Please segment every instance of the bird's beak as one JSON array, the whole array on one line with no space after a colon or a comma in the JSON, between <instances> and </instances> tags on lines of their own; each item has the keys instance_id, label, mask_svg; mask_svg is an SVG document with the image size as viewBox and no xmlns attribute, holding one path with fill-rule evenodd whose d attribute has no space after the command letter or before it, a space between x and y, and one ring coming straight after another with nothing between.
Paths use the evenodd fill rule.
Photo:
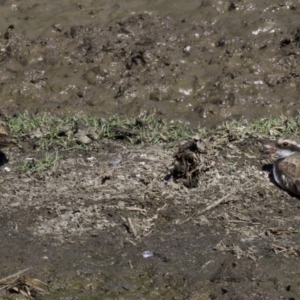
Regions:
<instances>
[{"instance_id":1,"label":"bird's beak","mask_svg":"<svg viewBox=\"0 0 300 300\"><path fill-rule=\"evenodd\" d=\"M277 152L277 149L276 144L277 143L273 142L269 144L265 144L264 146L264 150L263 153L266 154L273 154Z\"/></svg>"},{"instance_id":2,"label":"bird's beak","mask_svg":"<svg viewBox=\"0 0 300 300\"><path fill-rule=\"evenodd\" d=\"M277 152L277 148L275 147L271 147L271 148L267 150L268 155L269 154L273 154Z\"/></svg>"}]
</instances>

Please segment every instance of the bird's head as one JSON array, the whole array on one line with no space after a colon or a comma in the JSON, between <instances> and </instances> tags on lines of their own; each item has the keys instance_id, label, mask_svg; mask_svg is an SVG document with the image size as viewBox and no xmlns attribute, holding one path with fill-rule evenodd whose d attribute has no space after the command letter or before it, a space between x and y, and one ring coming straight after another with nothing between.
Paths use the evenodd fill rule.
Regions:
<instances>
[{"instance_id":1,"label":"bird's head","mask_svg":"<svg viewBox=\"0 0 300 300\"><path fill-rule=\"evenodd\" d=\"M276 142L274 146L270 147L269 151L267 151L271 154L272 154L276 152L278 154L279 158L283 158L288 156L296 152L300 152L300 137L291 135L289 136L284 136L279 138Z\"/></svg>"}]
</instances>

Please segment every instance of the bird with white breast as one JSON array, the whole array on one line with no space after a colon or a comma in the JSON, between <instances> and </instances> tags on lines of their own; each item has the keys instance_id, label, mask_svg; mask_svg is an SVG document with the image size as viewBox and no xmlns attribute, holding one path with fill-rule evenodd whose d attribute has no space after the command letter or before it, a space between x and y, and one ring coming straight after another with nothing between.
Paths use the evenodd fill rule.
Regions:
<instances>
[{"instance_id":1,"label":"bird with white breast","mask_svg":"<svg viewBox=\"0 0 300 300\"><path fill-rule=\"evenodd\" d=\"M292 193L300 196L300 136L288 135L279 138L276 142L275 146L271 147L268 152L271 154L277 152L278 157L273 166L273 172L274 178L277 184L284 189Z\"/></svg>"}]
</instances>

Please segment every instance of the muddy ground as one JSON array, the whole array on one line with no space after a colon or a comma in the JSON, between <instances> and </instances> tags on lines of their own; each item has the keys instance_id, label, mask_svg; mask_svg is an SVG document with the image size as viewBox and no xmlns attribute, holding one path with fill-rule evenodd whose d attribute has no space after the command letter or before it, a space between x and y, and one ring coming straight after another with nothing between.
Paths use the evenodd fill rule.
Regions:
<instances>
[{"instance_id":1,"label":"muddy ground","mask_svg":"<svg viewBox=\"0 0 300 300\"><path fill-rule=\"evenodd\" d=\"M58 151L61 157L57 166L52 170L35 173L17 169L26 162L46 155L28 136L24 141L25 153L18 149L4 150L9 161L0 167L1 181L0 239L1 247L0 274L2 278L30 266L27 276L38 278L49 284L49 295L38 295L39 299L299 299L299 200L276 187L269 177L269 159L261 156L261 142L257 139L223 140L219 137L205 141L210 151L201 155L200 181L196 188L189 189L181 182L175 183L171 174L174 149L165 150L163 144L155 146L133 146L125 142L102 140L91 145L88 150ZM299 109L300 64L299 60L300 22L298 1L187 1L185 6L182 1L84 1L20 1L2 0L0 4L0 88L1 110L11 114L27 110L37 113L48 111L56 115L81 113L107 117L115 113L135 117L152 113L169 120L176 120L193 125L212 126L228 119L262 117L281 114L292 115ZM221 203L205 212L202 211L220 198ZM144 251L152 251L153 257L143 258ZM14 297L3 292L2 299Z\"/></svg>"},{"instance_id":2,"label":"muddy ground","mask_svg":"<svg viewBox=\"0 0 300 300\"><path fill-rule=\"evenodd\" d=\"M291 115L300 108L298 99L300 82L299 43L300 13L298 1L274 1L270 2L254 1L188 1L185 6L179 1L129 1L124 2L90 1L80 4L75 1L28 1L16 2L7 0L0 2L2 14L0 20L0 89L1 105L13 111L50 111L57 114L85 112L89 114L107 116L114 113L135 117L152 113L170 120L180 120L193 126L197 125L212 126L227 119L260 117L281 114Z\"/></svg>"},{"instance_id":3,"label":"muddy ground","mask_svg":"<svg viewBox=\"0 0 300 300\"><path fill-rule=\"evenodd\" d=\"M272 181L269 172L271 159L261 154L262 145L260 140L253 138L230 141L221 134L215 138L211 137L204 140L204 149L199 156L201 167L198 187L188 188L180 182L174 182L172 175L175 149L166 150L161 145L145 147L131 145L125 142L104 140L96 142L86 151L59 152L61 160L52 170L36 173L17 169L27 159L39 159L44 153L40 150L31 150L33 142L29 139L24 143L25 152L15 149L5 151L9 162L1 167L1 255L0 268L2 278L28 267L27 276L38 278L49 284L49 295L38 294L38 299L298 299L300 294L299 287L299 222L299 199L278 188ZM4 292L3 299L16 299ZM143 257L146 251L150 251L151 257ZM217 201L221 202L214 207L209 206Z\"/></svg>"}]
</instances>

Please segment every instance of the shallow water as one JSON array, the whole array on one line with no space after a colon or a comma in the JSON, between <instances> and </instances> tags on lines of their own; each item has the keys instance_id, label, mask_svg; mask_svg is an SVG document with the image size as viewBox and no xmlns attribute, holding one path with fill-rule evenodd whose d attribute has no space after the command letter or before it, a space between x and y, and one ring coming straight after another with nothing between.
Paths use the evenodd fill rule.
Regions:
<instances>
[{"instance_id":1,"label":"shallow water","mask_svg":"<svg viewBox=\"0 0 300 300\"><path fill-rule=\"evenodd\" d=\"M29 110L34 112L49 111L56 113L84 113L105 116L115 113L131 116L138 116L152 113L170 120L178 120L193 125L211 126L228 119L251 118L282 114L291 115L299 108L298 96L300 83L299 57L300 29L300 16L298 1L281 2L275 1L264 3L257 1L246 2L210 1L161 1L86 1L80 4L76 1L1 1L0 25L1 31L0 52L0 90L2 109L11 112Z\"/></svg>"}]
</instances>

